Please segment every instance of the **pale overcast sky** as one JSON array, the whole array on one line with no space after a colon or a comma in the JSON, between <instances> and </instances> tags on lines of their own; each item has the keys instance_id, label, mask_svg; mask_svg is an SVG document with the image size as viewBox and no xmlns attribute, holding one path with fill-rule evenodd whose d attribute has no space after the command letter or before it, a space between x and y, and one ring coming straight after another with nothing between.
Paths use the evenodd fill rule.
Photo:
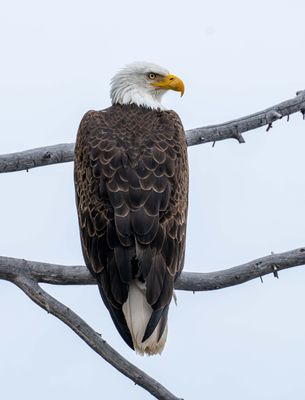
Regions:
<instances>
[{"instance_id":1,"label":"pale overcast sky","mask_svg":"<svg viewBox=\"0 0 305 400\"><path fill-rule=\"evenodd\" d=\"M186 129L222 122L254 112L294 96L297 90L305 89L305 22L305 1L241 1L104 1L13 1L1 2L0 19L1 61L0 88L0 153L6 153L47 145L74 141L80 119L87 109L101 109L109 106L109 81L119 68L130 61L143 60L160 64L185 80L186 92L181 100L176 92L166 95L165 104L179 113ZM123 355L184 399L271 400L304 399L305 322L304 313L305 291L305 269L301 267L279 273L279 281L270 276L235 287L214 292L196 293L178 292L178 306L171 305L168 343L161 357L139 357L128 348L117 333L95 287L45 287L49 292L71 307ZM246 144L241 145L231 140L189 148L190 178L190 198L187 249L185 269L189 271L209 271L233 266L264 255L304 246L305 214L305 123L299 114L275 123L270 133L263 128L245 134ZM0 281L0 398L8 400L22 399L41 400L80 400L85 398L147 400L152 397L112 368L83 343L70 329L38 307L10 283ZM0 221L0 255L65 264L82 264L74 197L72 163L1 176Z\"/></svg>"}]
</instances>

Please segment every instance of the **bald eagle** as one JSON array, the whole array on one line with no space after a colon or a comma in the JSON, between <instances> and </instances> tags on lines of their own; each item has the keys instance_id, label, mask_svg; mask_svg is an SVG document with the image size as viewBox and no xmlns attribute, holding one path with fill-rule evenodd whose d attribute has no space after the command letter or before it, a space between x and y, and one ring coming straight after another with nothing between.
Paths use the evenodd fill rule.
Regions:
<instances>
[{"instance_id":1,"label":"bald eagle","mask_svg":"<svg viewBox=\"0 0 305 400\"><path fill-rule=\"evenodd\" d=\"M161 353L166 342L168 310L173 296L174 283L182 270L184 262L188 193L188 178L187 147L184 129L179 117L174 111L165 109L161 103L162 95L169 90L179 91L183 96L184 88L183 81L158 65L140 62L127 65L114 76L111 83L112 106L101 111L88 111L81 121L77 136L75 152L75 190L82 248L86 265L97 281L100 293L118 331L126 343L138 353L151 355Z\"/></svg>"}]
</instances>

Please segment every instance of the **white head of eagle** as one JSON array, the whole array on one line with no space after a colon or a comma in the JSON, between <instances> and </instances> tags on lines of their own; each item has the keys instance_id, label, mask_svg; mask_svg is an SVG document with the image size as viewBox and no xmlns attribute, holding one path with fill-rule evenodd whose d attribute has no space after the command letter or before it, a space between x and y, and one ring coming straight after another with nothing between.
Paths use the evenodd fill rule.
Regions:
<instances>
[{"instance_id":1,"label":"white head of eagle","mask_svg":"<svg viewBox=\"0 0 305 400\"><path fill-rule=\"evenodd\" d=\"M124 67L112 78L110 96L111 94L112 104L134 104L153 109L164 109L161 103L162 97L167 90L179 91L183 96L184 92L184 85L181 79L176 76L169 73L169 71L162 67L155 64L144 62L135 62Z\"/></svg>"},{"instance_id":2,"label":"white head of eagle","mask_svg":"<svg viewBox=\"0 0 305 400\"><path fill-rule=\"evenodd\" d=\"M76 141L74 169L76 198L82 248L86 265L96 279L102 298L120 335L129 346L138 353L152 355L162 352L167 338L169 308L173 295L175 281L182 271L184 261L188 195L188 177L187 148L184 130L179 116L173 110L165 110L161 103L162 96L168 89L184 93L184 85L181 79L159 66L151 63L138 62L126 66L113 77L111 84L111 94L112 106L101 111L88 111L81 121Z\"/></svg>"}]
</instances>

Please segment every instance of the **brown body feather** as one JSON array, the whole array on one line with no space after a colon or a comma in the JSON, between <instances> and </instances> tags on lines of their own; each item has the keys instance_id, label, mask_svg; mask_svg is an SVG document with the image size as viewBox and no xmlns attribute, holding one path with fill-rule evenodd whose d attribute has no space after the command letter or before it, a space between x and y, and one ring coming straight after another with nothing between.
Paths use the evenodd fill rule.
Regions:
<instances>
[{"instance_id":1,"label":"brown body feather","mask_svg":"<svg viewBox=\"0 0 305 400\"><path fill-rule=\"evenodd\" d=\"M77 137L75 152L75 177L76 199L83 252L87 267L96 278L104 301L120 334L130 347L134 348L133 340L122 309L127 299L131 282L136 279L145 286L146 301L152 307L152 315L147 325L143 341L147 339L159 324L159 340L166 325L168 308L172 298L174 282L182 270L184 258L187 210L188 182L187 147L183 127L179 118L175 112L153 110L133 105L117 105L102 111L89 111L82 119Z\"/></svg>"}]
</instances>

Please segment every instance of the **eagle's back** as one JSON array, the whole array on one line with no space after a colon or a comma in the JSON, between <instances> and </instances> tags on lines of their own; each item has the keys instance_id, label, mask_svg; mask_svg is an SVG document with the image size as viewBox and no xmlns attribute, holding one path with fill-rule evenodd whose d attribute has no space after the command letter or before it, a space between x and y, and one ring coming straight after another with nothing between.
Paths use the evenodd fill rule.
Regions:
<instances>
[{"instance_id":1,"label":"eagle's back","mask_svg":"<svg viewBox=\"0 0 305 400\"><path fill-rule=\"evenodd\" d=\"M168 307L172 297L174 282L182 270L185 249L188 185L187 147L184 131L180 120L175 112L153 110L133 105L115 105L103 111L89 111L82 119L77 137L75 152L75 177L76 197L82 246L85 260L89 269L97 279L101 294L119 332L130 347L150 353L156 351L138 347L135 342L144 343L155 332L157 342L161 339L166 327ZM137 292L142 293L147 304L143 306L151 316L144 322L145 328L140 337L133 331L131 309L138 306L139 298ZM131 291L136 294L131 298Z\"/></svg>"}]
</instances>

